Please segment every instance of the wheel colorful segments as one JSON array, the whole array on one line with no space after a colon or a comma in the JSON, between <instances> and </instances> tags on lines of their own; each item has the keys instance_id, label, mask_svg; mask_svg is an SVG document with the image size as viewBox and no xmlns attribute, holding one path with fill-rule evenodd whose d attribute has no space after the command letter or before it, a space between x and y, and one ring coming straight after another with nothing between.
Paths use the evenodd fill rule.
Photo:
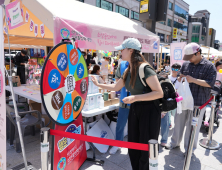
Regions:
<instances>
[{"instance_id":1,"label":"wheel colorful segments","mask_svg":"<svg viewBox=\"0 0 222 170\"><path fill-rule=\"evenodd\" d=\"M42 72L40 89L41 87L41 94L42 102L46 112L51 119L57 124L62 125L66 125L74 121L79 115L84 105L85 100L87 96L88 86L88 72L84 57L82 55L80 49L74 49L72 44L68 42L62 42L55 46L50 52L45 61Z\"/></svg>"}]
</instances>

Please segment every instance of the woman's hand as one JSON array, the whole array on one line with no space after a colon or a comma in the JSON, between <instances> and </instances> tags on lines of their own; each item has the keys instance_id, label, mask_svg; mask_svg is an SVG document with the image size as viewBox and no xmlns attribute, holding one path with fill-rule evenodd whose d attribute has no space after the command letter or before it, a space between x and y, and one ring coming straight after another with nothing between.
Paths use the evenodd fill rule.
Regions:
<instances>
[{"instance_id":1,"label":"woman's hand","mask_svg":"<svg viewBox=\"0 0 222 170\"><path fill-rule=\"evenodd\" d=\"M97 78L94 76L92 76L92 81L97 87L99 84Z\"/></svg>"},{"instance_id":2,"label":"woman's hand","mask_svg":"<svg viewBox=\"0 0 222 170\"><path fill-rule=\"evenodd\" d=\"M135 96L132 95L132 96L125 97L122 101L126 104L130 104L135 102L136 101Z\"/></svg>"}]
</instances>

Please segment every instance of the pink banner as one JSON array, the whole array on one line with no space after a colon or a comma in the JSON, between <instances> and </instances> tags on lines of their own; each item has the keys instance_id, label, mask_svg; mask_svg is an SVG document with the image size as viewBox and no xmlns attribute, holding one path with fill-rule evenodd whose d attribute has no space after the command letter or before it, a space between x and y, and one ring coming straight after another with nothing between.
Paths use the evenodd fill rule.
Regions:
<instances>
[{"instance_id":1,"label":"pink banner","mask_svg":"<svg viewBox=\"0 0 222 170\"><path fill-rule=\"evenodd\" d=\"M159 38L158 36L154 36L148 35L147 36L134 33L127 32L119 30L117 30L105 27L100 27L77 22L73 21L71 21L56 17L54 20L54 44L58 44L62 39L74 37L78 42L79 48L87 49L106 50L112 51L116 51L114 47L121 45L124 40L131 37L136 38L141 42L142 46L142 52L149 53L158 53L159 49Z\"/></svg>"},{"instance_id":2,"label":"pink banner","mask_svg":"<svg viewBox=\"0 0 222 170\"><path fill-rule=\"evenodd\" d=\"M186 42L182 42L180 43L171 43L170 48L170 63L171 67L174 63L179 63L182 67L183 62L184 62L183 58L184 54L184 47L186 46Z\"/></svg>"},{"instance_id":3,"label":"pink banner","mask_svg":"<svg viewBox=\"0 0 222 170\"><path fill-rule=\"evenodd\" d=\"M6 12L7 20L9 28L9 30L16 28L24 24L25 23L24 16L24 12L22 7L22 3L21 0L17 0L13 2L8 4L6 7Z\"/></svg>"},{"instance_id":4,"label":"pink banner","mask_svg":"<svg viewBox=\"0 0 222 170\"><path fill-rule=\"evenodd\" d=\"M6 99L5 92L5 77L4 62L4 51L3 32L3 22L1 22L0 25L0 147L0 170L5 170L7 169L6 160L6 122L6 102L5 97ZM0 18L3 18L3 14L2 16L3 10L1 6L0 7Z\"/></svg>"}]
</instances>

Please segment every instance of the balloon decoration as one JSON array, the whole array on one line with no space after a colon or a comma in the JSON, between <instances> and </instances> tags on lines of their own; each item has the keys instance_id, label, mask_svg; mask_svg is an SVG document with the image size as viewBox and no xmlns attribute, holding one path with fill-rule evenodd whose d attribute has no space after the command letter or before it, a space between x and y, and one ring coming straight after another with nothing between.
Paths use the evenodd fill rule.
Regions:
<instances>
[{"instance_id":1,"label":"balloon decoration","mask_svg":"<svg viewBox=\"0 0 222 170\"><path fill-rule=\"evenodd\" d=\"M111 51L106 51L100 50L99 53L100 53L105 57L109 57L113 54L112 53Z\"/></svg>"}]
</instances>

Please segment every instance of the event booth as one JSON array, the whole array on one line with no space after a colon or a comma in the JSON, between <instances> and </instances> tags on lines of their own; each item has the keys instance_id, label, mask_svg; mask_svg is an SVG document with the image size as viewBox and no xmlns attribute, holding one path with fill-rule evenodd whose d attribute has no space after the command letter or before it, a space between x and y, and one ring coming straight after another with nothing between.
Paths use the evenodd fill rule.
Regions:
<instances>
[{"instance_id":1,"label":"event booth","mask_svg":"<svg viewBox=\"0 0 222 170\"><path fill-rule=\"evenodd\" d=\"M82 116L85 116L85 129L88 118L114 110L118 108L118 100L109 100L107 107L99 108L90 111L80 112L88 98L92 98L102 91L92 91L86 95L86 90L82 90L82 85L87 82L90 87L90 78L85 70L83 74L78 73L82 69L86 69L85 62L80 50L87 49L115 51L114 47L119 45L126 39L132 37L138 39L142 45L142 53L159 53L159 37L131 20L118 13L112 12L77 1L71 0L22 0L25 23L19 27L9 30L9 36L10 44L19 47L23 45L28 47L33 46L56 46L50 52L43 67L42 80L45 83L39 87L27 85L13 88L15 94L22 96L37 104L36 107L32 104L34 110L41 108L40 111L45 112L41 115L46 120L49 116L56 124L52 129L81 134L84 134L83 127ZM65 159L69 161L69 166L74 166L77 168L86 160L85 143L80 142L73 140L69 140L66 146L65 143L66 139L55 135L53 145L53 151L52 166L56 169L58 162L64 163ZM58 86L52 86L52 82L56 80L65 81L70 77L74 77L76 81L74 92L70 95L67 93L66 88L62 83ZM80 111L75 113L74 122L68 122L68 118L64 117L59 124L57 121L63 116L63 110L72 107ZM68 64L69 69L62 69L61 64L65 66L64 58L60 56L61 52L66 55L68 60L74 59ZM60 43L62 39L69 39L74 38L76 42L74 47L70 44L65 42L62 44ZM57 107L58 103L58 97L65 100L63 105ZM59 75L61 79L52 79L53 81L49 83L49 77L54 78L55 75ZM77 49L78 56L72 52L74 58L71 57L71 52ZM101 137L105 138L108 134L103 132ZM6 35L4 44L8 43ZM57 59L62 61L58 66ZM10 91L10 87L6 86L6 90ZM78 151L79 156L74 157ZM78 61L73 61L76 56ZM65 124L60 123L67 120ZM50 104L52 100L55 104ZM71 66L76 64L79 66ZM61 45L57 46L58 42ZM77 105L80 101L80 106ZM73 100L70 102L66 101Z\"/></svg>"}]
</instances>

